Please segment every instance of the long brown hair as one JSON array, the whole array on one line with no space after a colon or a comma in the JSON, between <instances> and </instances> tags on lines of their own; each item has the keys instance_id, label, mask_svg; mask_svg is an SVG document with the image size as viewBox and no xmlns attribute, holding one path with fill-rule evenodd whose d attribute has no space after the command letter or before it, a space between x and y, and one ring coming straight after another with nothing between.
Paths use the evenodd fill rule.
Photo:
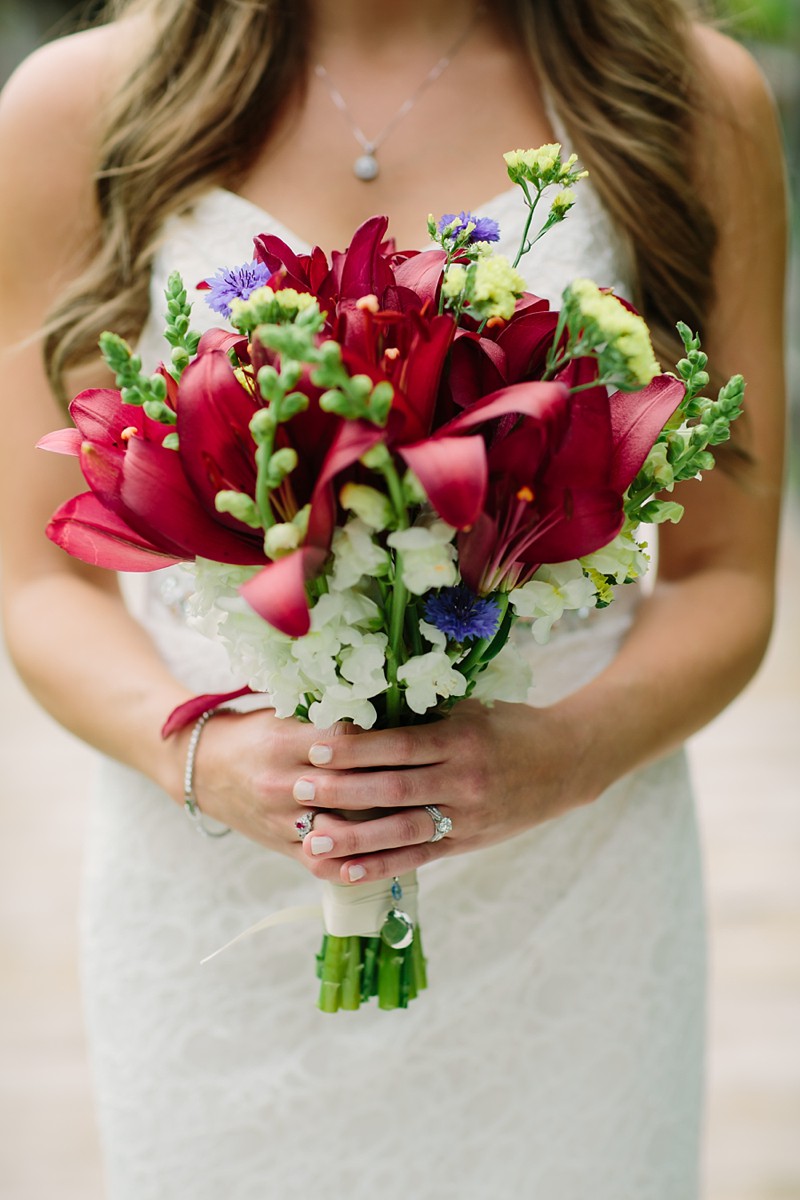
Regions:
<instances>
[{"instance_id":1,"label":"long brown hair","mask_svg":"<svg viewBox=\"0 0 800 1200\"><path fill-rule=\"evenodd\" d=\"M307 5L298 0L111 0L106 16L142 13L152 30L147 51L119 91L109 115L95 182L101 224L91 265L62 298L49 323L44 349L48 375L61 396L65 370L94 356L98 334L106 327L135 338L147 316L149 273L156 240L166 215L184 208L213 182L232 182L247 169L259 148L247 131L259 127L268 135L288 98L294 98L306 75ZM636 271L636 302L649 321L663 362L674 361L674 323L679 317L698 330L711 302L711 262L716 240L714 221L693 188L692 127L699 100L694 91L689 21L683 0L507 0L508 8L538 74L617 228L628 238Z\"/></svg>"}]
</instances>

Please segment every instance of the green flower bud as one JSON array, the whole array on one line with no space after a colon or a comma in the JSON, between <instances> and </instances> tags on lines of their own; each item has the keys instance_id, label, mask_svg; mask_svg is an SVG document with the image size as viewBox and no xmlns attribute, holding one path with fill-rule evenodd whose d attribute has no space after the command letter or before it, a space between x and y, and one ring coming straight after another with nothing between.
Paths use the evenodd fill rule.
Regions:
<instances>
[{"instance_id":1,"label":"green flower bud","mask_svg":"<svg viewBox=\"0 0 800 1200\"><path fill-rule=\"evenodd\" d=\"M264 537L264 553L271 559L275 560L285 556L298 548L302 540L301 533L293 523L279 523L267 528Z\"/></svg>"},{"instance_id":2,"label":"green flower bud","mask_svg":"<svg viewBox=\"0 0 800 1200\"><path fill-rule=\"evenodd\" d=\"M420 481L414 472L409 467L405 473L402 480L403 495L406 503L409 506L421 505L427 503L428 497Z\"/></svg>"},{"instance_id":3,"label":"green flower bud","mask_svg":"<svg viewBox=\"0 0 800 1200\"><path fill-rule=\"evenodd\" d=\"M289 473L294 470L298 462L298 456L294 449L287 447L276 451L270 459L266 474L267 487L271 490L278 488Z\"/></svg>"},{"instance_id":4,"label":"green flower bud","mask_svg":"<svg viewBox=\"0 0 800 1200\"><path fill-rule=\"evenodd\" d=\"M161 400L153 399L148 399L144 401L143 407L145 414L153 420L166 425L175 425L177 422L177 415L168 405Z\"/></svg>"},{"instance_id":5,"label":"green flower bud","mask_svg":"<svg viewBox=\"0 0 800 1200\"><path fill-rule=\"evenodd\" d=\"M394 389L390 381L381 381L373 389L370 399L371 418L376 424L384 425L387 421L394 397Z\"/></svg>"},{"instance_id":6,"label":"green flower bud","mask_svg":"<svg viewBox=\"0 0 800 1200\"><path fill-rule=\"evenodd\" d=\"M280 404L280 419L281 423L287 422L299 413L307 410L309 405L309 400L308 396L301 392L292 392L283 399Z\"/></svg>"},{"instance_id":7,"label":"green flower bud","mask_svg":"<svg viewBox=\"0 0 800 1200\"><path fill-rule=\"evenodd\" d=\"M249 424L249 428L252 435L257 444L260 444L272 437L274 434L277 423L271 408L261 408L252 417Z\"/></svg>"},{"instance_id":8,"label":"green flower bud","mask_svg":"<svg viewBox=\"0 0 800 1200\"><path fill-rule=\"evenodd\" d=\"M260 528L262 523L253 499L248 495L232 490L220 490L215 497L215 507L217 512L226 513L252 528Z\"/></svg>"},{"instance_id":9,"label":"green flower bud","mask_svg":"<svg viewBox=\"0 0 800 1200\"><path fill-rule=\"evenodd\" d=\"M379 471L392 463L391 455L384 443L379 443L366 451L360 460L361 464L370 470Z\"/></svg>"}]
</instances>

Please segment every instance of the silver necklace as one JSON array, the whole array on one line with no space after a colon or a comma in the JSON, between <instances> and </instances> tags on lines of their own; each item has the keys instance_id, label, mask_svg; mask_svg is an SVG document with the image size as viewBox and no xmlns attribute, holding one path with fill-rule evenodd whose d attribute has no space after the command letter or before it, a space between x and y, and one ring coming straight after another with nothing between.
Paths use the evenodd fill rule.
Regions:
<instances>
[{"instance_id":1,"label":"silver necklace","mask_svg":"<svg viewBox=\"0 0 800 1200\"><path fill-rule=\"evenodd\" d=\"M380 132L374 138L368 138L354 118L343 96L322 64L317 64L314 69L316 75L327 88L333 103L343 115L363 153L353 161L353 170L356 177L365 182L373 181L379 174L379 166L376 156L377 151L394 128L411 110L426 90L438 79L467 40L482 9L478 6L468 24L444 55L427 74L412 94L400 107Z\"/></svg>"}]
</instances>

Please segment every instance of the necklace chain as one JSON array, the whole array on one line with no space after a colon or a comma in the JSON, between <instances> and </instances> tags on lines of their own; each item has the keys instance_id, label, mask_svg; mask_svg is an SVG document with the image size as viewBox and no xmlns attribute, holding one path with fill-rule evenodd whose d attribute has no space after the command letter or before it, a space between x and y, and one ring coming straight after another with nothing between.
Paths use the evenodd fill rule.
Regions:
<instances>
[{"instance_id":1,"label":"necklace chain","mask_svg":"<svg viewBox=\"0 0 800 1200\"><path fill-rule=\"evenodd\" d=\"M441 76L468 38L482 9L478 6L467 25L446 52L431 69L376 136L369 139L355 119L341 92L335 84L326 68L319 62L313 71L326 87L335 106L341 112L363 152L353 163L355 176L365 182L373 180L379 174L379 166L376 157L376 152L396 126L411 110L427 89Z\"/></svg>"}]
</instances>

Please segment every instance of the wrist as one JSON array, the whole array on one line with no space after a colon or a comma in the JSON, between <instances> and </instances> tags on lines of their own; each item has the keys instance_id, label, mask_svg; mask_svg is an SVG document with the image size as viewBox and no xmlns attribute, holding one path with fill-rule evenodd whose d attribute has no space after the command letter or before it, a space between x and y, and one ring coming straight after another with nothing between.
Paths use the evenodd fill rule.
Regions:
<instances>
[{"instance_id":1,"label":"wrist","mask_svg":"<svg viewBox=\"0 0 800 1200\"><path fill-rule=\"evenodd\" d=\"M619 736L620 723L609 719L609 706L588 694L585 688L551 705L551 717L554 723L555 736L570 748L569 808L580 807L595 800L630 768L625 752L625 740Z\"/></svg>"}]
</instances>

